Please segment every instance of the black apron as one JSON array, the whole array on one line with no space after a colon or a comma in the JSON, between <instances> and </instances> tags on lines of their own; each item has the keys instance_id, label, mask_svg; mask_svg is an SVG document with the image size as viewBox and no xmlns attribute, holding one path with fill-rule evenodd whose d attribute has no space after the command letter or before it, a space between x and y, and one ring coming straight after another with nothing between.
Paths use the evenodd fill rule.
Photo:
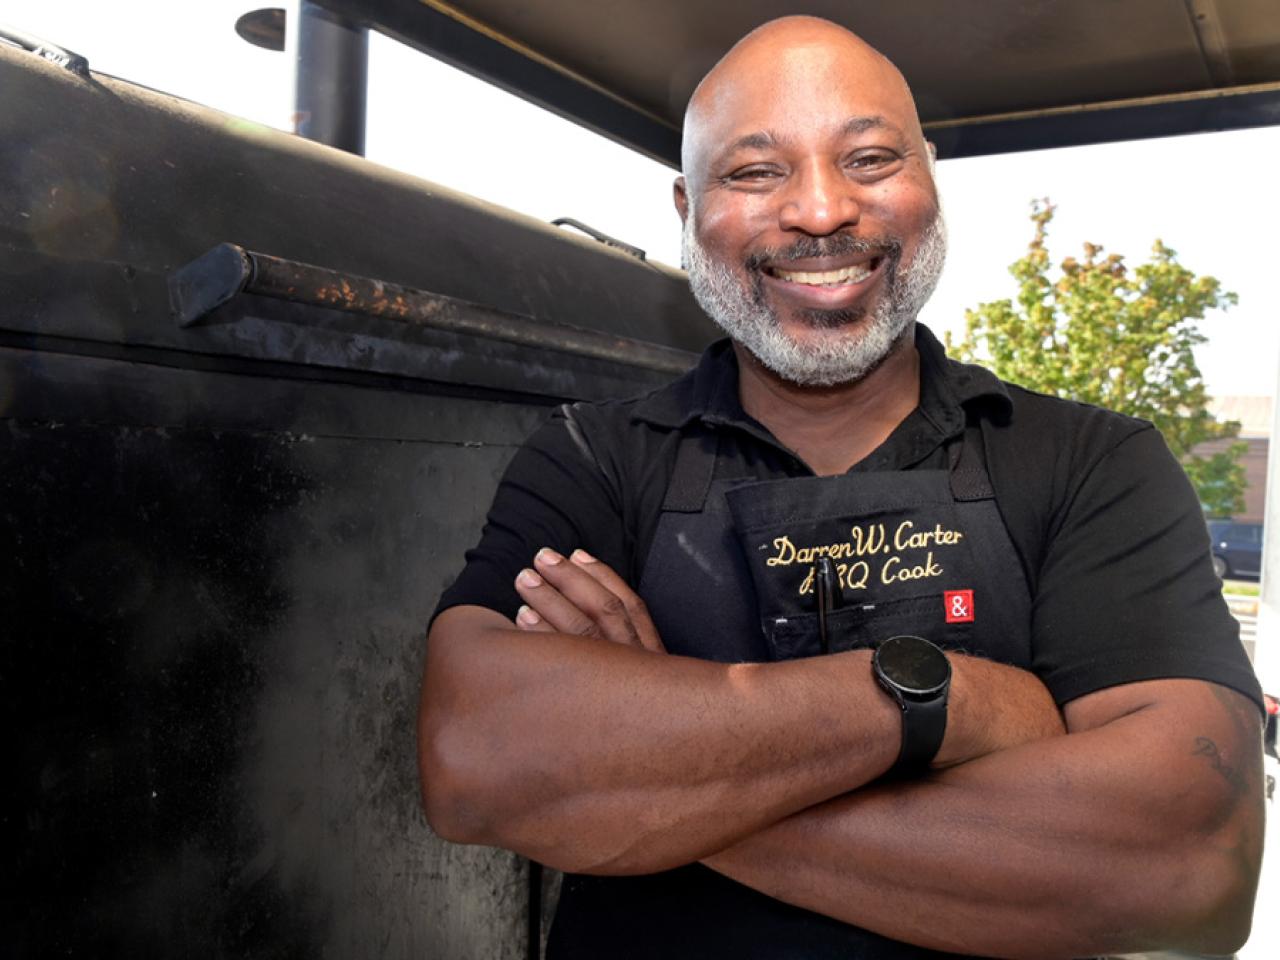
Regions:
<instances>
[{"instance_id":1,"label":"black apron","mask_svg":"<svg viewBox=\"0 0 1280 960\"><path fill-rule=\"evenodd\" d=\"M947 444L949 469L870 472L776 480L717 475L719 432L700 432L682 439L639 588L669 653L723 662L765 662L820 654L813 570L817 557L830 556L840 582L841 605L827 618L832 652L872 645L895 634L916 633L948 649L977 654L1024 668L1030 666L1030 594L1021 564L994 501L979 429L972 424ZM725 958L910 960L942 956L779 902L697 864L648 876L616 878L565 876L548 957Z\"/></svg>"}]
</instances>

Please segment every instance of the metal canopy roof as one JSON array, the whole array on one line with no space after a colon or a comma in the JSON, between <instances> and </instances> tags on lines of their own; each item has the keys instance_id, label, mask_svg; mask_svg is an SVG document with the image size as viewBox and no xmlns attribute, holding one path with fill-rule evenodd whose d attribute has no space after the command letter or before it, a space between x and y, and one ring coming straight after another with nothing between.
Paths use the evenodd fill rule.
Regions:
<instances>
[{"instance_id":1,"label":"metal canopy roof","mask_svg":"<svg viewBox=\"0 0 1280 960\"><path fill-rule=\"evenodd\" d=\"M945 158L1280 123L1280 0L899 0L812 0L803 4L781 0L452 0L317 0L325 7L391 35L670 165L678 165L679 125L684 106L697 80L738 37L768 19L788 13L812 13L847 25L889 56L905 73L916 95L927 132Z\"/></svg>"}]
</instances>

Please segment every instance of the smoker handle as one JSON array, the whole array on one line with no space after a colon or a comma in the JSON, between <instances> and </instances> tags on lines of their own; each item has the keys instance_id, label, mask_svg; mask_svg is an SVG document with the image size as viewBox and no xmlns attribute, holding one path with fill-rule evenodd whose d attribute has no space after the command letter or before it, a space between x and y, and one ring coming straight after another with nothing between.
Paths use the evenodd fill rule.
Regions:
<instances>
[{"instance_id":1,"label":"smoker handle","mask_svg":"<svg viewBox=\"0 0 1280 960\"><path fill-rule=\"evenodd\" d=\"M550 221L555 226L570 226L586 234L601 243L629 254L642 261L646 260L646 251L636 246L617 239L573 218L563 217Z\"/></svg>"},{"instance_id":2,"label":"smoker handle","mask_svg":"<svg viewBox=\"0 0 1280 960\"><path fill-rule=\"evenodd\" d=\"M543 321L438 294L251 251L225 242L171 273L168 281L173 314L182 328L192 327L218 307L245 293L397 321L410 325L487 338L615 362L673 374L684 373L697 363L696 353L561 323Z\"/></svg>"},{"instance_id":3,"label":"smoker handle","mask_svg":"<svg viewBox=\"0 0 1280 960\"><path fill-rule=\"evenodd\" d=\"M46 41L36 36L17 30L6 25L0 24L0 40L6 41L53 63L60 65L69 71L85 78L89 78L89 67L87 58Z\"/></svg>"}]
</instances>

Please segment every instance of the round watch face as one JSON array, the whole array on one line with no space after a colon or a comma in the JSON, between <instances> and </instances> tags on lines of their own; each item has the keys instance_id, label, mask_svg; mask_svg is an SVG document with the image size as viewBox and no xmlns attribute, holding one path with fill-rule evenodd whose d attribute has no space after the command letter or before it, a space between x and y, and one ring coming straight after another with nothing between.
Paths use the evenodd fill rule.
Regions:
<instances>
[{"instance_id":1,"label":"round watch face","mask_svg":"<svg viewBox=\"0 0 1280 960\"><path fill-rule=\"evenodd\" d=\"M938 692L950 679L950 664L941 650L923 638L907 635L889 638L876 649L876 661L882 674L905 694L927 695Z\"/></svg>"}]
</instances>

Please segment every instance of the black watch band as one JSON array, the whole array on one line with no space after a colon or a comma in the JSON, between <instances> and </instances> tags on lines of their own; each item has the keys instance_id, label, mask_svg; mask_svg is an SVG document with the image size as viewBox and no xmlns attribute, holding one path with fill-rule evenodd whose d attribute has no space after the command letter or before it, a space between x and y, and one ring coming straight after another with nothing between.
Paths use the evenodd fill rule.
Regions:
<instances>
[{"instance_id":1,"label":"black watch band","mask_svg":"<svg viewBox=\"0 0 1280 960\"><path fill-rule=\"evenodd\" d=\"M896 776L916 776L924 773L940 749L946 731L947 701L943 698L922 702L902 701L903 721L903 737L898 757L890 772Z\"/></svg>"},{"instance_id":2,"label":"black watch band","mask_svg":"<svg viewBox=\"0 0 1280 960\"><path fill-rule=\"evenodd\" d=\"M892 637L877 646L872 660L873 674L877 682L897 703L902 713L902 741L898 757L889 773L894 776L914 776L923 773L937 754L946 732L947 703L951 671L949 662L941 649L921 637L906 635Z\"/></svg>"}]
</instances>

